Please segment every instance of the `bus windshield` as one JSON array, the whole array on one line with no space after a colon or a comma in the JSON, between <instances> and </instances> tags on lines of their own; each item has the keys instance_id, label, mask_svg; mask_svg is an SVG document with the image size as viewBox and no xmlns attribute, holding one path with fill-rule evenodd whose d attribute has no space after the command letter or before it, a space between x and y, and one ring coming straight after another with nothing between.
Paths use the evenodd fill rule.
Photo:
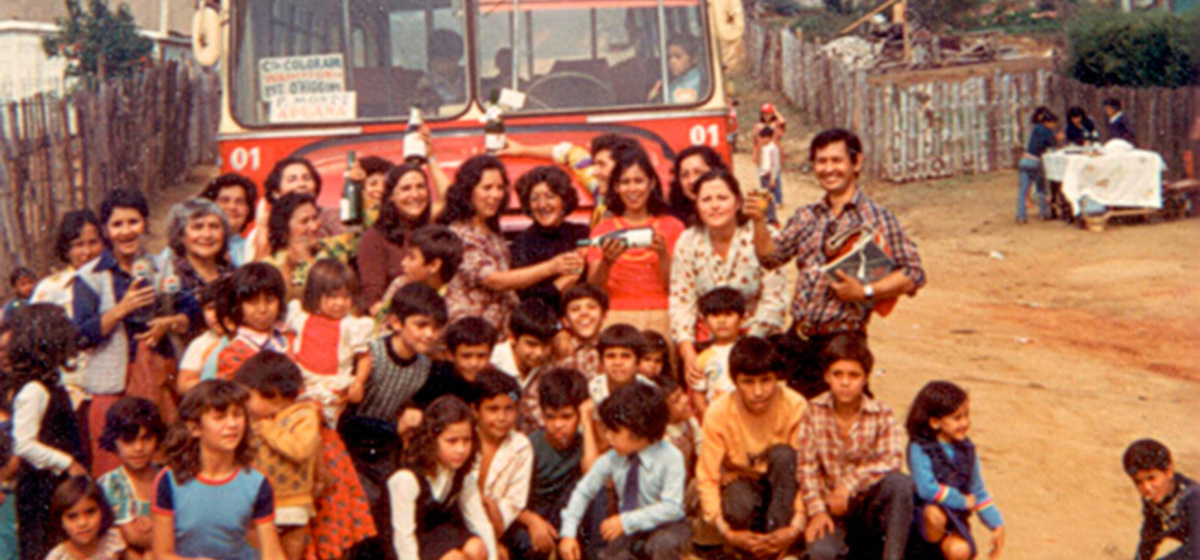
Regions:
<instances>
[{"instance_id":1,"label":"bus windshield","mask_svg":"<svg viewBox=\"0 0 1200 560\"><path fill-rule=\"evenodd\" d=\"M229 65L231 73L231 105L234 117L242 124L253 126L279 123L340 122L368 119L393 119L406 117L414 106L433 116L453 116L465 111L470 98L466 53L466 17L461 0L237 0Z\"/></svg>"},{"instance_id":2,"label":"bus windshield","mask_svg":"<svg viewBox=\"0 0 1200 560\"><path fill-rule=\"evenodd\" d=\"M709 98L712 88L711 59L702 3L696 0L234 0L230 55L230 107L236 122L249 127L288 124L403 120L415 106L433 119L461 116L473 101L502 100L507 111L555 113L699 104ZM472 32L475 60L471 61L466 39Z\"/></svg>"},{"instance_id":3,"label":"bus windshield","mask_svg":"<svg viewBox=\"0 0 1200 560\"><path fill-rule=\"evenodd\" d=\"M708 99L711 81L708 69L708 39L699 0L481 0L477 5L478 90L482 102L499 98L500 91L508 89L522 93L523 105L511 109L534 112L631 107L668 104L691 105Z\"/></svg>"}]
</instances>

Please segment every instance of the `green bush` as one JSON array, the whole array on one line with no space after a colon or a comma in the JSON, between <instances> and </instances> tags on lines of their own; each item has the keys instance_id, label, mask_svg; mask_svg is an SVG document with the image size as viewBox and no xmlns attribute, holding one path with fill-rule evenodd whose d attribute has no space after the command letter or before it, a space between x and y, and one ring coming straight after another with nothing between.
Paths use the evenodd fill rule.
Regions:
<instances>
[{"instance_id":1,"label":"green bush","mask_svg":"<svg viewBox=\"0 0 1200 560\"><path fill-rule=\"evenodd\" d=\"M1195 32L1200 24L1200 10L1194 10L1183 16L1161 11L1125 13L1117 11L1097 10L1080 14L1067 23L1067 34L1070 50L1066 73L1083 82L1099 86L1172 87L1200 84L1200 34Z\"/></svg>"}]
</instances>

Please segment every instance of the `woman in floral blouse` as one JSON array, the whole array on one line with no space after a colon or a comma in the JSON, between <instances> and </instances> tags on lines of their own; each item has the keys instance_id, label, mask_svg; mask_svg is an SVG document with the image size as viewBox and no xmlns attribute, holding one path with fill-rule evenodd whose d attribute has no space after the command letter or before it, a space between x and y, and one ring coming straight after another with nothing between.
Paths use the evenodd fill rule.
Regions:
<instances>
[{"instance_id":1,"label":"woman in floral blouse","mask_svg":"<svg viewBox=\"0 0 1200 560\"><path fill-rule=\"evenodd\" d=\"M573 271L577 273L582 270L583 260L577 252L564 253L552 259L520 269L510 270L511 258L510 251L500 231L500 214L509 199L509 181L503 163L494 156L480 155L466 160L460 167L447 194L444 212L438 218L438 222L446 225L463 240L463 259L456 274L447 286L446 295L449 323L463 317L480 316L502 331L507 328L508 318L518 301L515 291Z\"/></svg>"},{"instance_id":2,"label":"woman in floral blouse","mask_svg":"<svg viewBox=\"0 0 1200 560\"><path fill-rule=\"evenodd\" d=\"M785 292L787 281L782 269L767 270L761 266L755 254L753 242L753 226L742 212L743 196L736 178L725 168L716 168L706 173L697 180L696 224L685 231L677 241L671 272L669 303L672 338L676 341L685 372L698 372L696 342L708 338L699 317L697 302L702 295L717 287L728 286L741 291L746 300L747 312L742 329L753 336L766 336L780 332L783 328L787 303Z\"/></svg>"}]
</instances>

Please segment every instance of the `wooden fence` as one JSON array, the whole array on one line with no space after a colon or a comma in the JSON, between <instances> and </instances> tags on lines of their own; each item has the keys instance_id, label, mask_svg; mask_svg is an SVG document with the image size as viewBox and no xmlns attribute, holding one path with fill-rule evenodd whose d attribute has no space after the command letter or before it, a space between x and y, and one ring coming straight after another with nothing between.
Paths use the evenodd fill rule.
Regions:
<instances>
[{"instance_id":1,"label":"wooden fence","mask_svg":"<svg viewBox=\"0 0 1200 560\"><path fill-rule=\"evenodd\" d=\"M1183 177L1191 125L1200 113L1200 88L1165 89L1097 88L1057 74L1050 59L1028 59L887 74L852 68L823 53L818 45L800 40L791 30L769 28L758 22L748 22L747 38L750 66L762 86L781 93L803 113L806 120L821 127L846 127L860 134L867 154L865 171L873 177L899 182L947 177L1015 167L1031 131L1030 115L1038 105L1050 106L1065 127L1066 108L1079 105L1104 130L1101 102L1108 97L1119 98L1134 123L1139 146L1163 154L1170 178Z\"/></svg>"},{"instance_id":2,"label":"wooden fence","mask_svg":"<svg viewBox=\"0 0 1200 560\"><path fill-rule=\"evenodd\" d=\"M41 94L0 107L0 242L0 278L7 278L9 269L22 264L44 273L53 263L52 246L58 219L67 210L96 207L106 191L120 187L134 187L148 194L181 180L192 165L216 160L215 134L219 95L216 76L169 62L150 69L130 81L111 81L94 90L80 90L62 99Z\"/></svg>"}]
</instances>

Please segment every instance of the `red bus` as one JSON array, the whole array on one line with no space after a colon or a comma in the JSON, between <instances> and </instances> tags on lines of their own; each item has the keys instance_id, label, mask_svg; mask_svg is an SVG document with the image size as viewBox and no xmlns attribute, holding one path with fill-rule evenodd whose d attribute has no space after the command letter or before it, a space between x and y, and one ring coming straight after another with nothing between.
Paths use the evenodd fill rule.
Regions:
<instances>
[{"instance_id":1,"label":"red bus","mask_svg":"<svg viewBox=\"0 0 1200 560\"><path fill-rule=\"evenodd\" d=\"M706 3L699 0L222 0L213 0L195 16L196 54L201 64L219 63L223 89L219 137L222 170L242 173L261 183L276 160L294 155L309 158L323 177L322 206L336 206L348 151L402 161L402 141L411 107L420 108L433 136L436 159L450 177L462 161L484 151L483 117L486 103L502 91L506 99L524 98L503 113L507 136L529 146L570 141L586 148L595 135L617 133L637 138L651 154L666 184L675 153L692 144L710 144L728 159L729 104ZM523 158L505 158L512 179L541 162ZM684 73L671 69L676 44L684 44L691 64ZM581 191L581 208L573 219L588 215L591 194ZM514 216L505 219L506 229L519 228L526 221ZM513 195L508 213L519 214L519 204Z\"/></svg>"}]
</instances>

